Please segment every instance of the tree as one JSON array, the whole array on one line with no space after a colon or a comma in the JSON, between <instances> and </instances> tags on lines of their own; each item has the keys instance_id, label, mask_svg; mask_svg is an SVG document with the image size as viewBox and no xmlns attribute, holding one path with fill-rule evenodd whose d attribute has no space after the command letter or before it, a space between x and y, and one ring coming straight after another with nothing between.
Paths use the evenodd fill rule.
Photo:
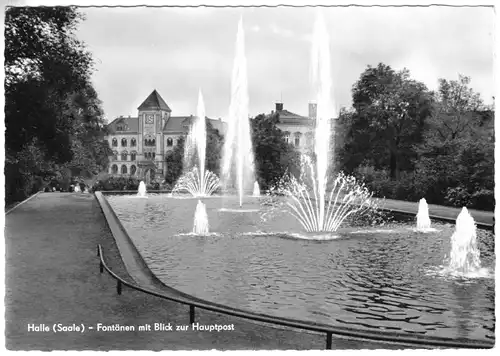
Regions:
<instances>
[{"instance_id":1,"label":"tree","mask_svg":"<svg viewBox=\"0 0 500 356\"><path fill-rule=\"evenodd\" d=\"M15 7L7 9L5 23L5 108L6 140L5 147L9 159L6 163L7 200L18 199L29 193L33 181L39 177L46 178L59 175L69 167L81 169L94 173L106 165L109 148L103 143L104 127L100 103L90 81L93 65L91 54L85 49L85 45L75 37L74 32L79 22L85 18L74 7Z\"/></svg>"},{"instance_id":2,"label":"tree","mask_svg":"<svg viewBox=\"0 0 500 356\"><path fill-rule=\"evenodd\" d=\"M285 141L283 132L276 125L279 121L279 115L276 113L269 115L260 114L251 120L251 130L252 144L254 152L254 160L257 180L261 189L266 189L271 185L279 180L287 171L293 173L297 174L300 168L300 164L299 153L289 144Z\"/></svg>"},{"instance_id":3,"label":"tree","mask_svg":"<svg viewBox=\"0 0 500 356\"><path fill-rule=\"evenodd\" d=\"M354 111L350 116L351 123L346 145L346 153L352 153L356 164L367 163L379 168L389 168L391 178L398 180L402 169L409 170L413 168L411 163L415 156L412 146L421 141L425 122L431 113L432 105L432 96L424 84L410 78L410 73L407 69L397 72L387 65L381 63L376 67L369 66L362 74L360 78L353 86L352 94Z\"/></svg>"},{"instance_id":4,"label":"tree","mask_svg":"<svg viewBox=\"0 0 500 356\"><path fill-rule=\"evenodd\" d=\"M458 80L449 81L441 79L435 102L435 111L426 127L425 140L415 148L419 156L416 166L416 182L422 195L427 197L430 202L457 205L472 205L479 208L492 209L494 204L493 194L494 184L494 155L493 110L485 106L479 94L474 92L469 86L470 78L459 74Z\"/></svg>"},{"instance_id":5,"label":"tree","mask_svg":"<svg viewBox=\"0 0 500 356\"><path fill-rule=\"evenodd\" d=\"M165 174L165 182L171 185L175 184L175 183L182 174L183 172L184 149L185 147L185 139L182 135L177 141L177 144L172 151L167 154L165 160L167 168Z\"/></svg>"}]
</instances>

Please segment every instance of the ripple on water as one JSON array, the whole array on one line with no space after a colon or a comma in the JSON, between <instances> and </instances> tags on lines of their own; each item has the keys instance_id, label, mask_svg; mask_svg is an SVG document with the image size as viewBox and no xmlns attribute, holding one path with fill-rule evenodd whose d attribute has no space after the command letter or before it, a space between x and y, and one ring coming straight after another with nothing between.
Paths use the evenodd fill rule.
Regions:
<instances>
[{"instance_id":1,"label":"ripple on water","mask_svg":"<svg viewBox=\"0 0 500 356\"><path fill-rule=\"evenodd\" d=\"M236 307L273 315L374 330L391 330L406 333L416 333L435 336L489 340L494 338L495 323L494 310L494 243L492 233L478 230L478 238L483 269L477 275L455 276L444 273L444 260L450 249L450 240L454 227L433 222L436 230L420 234L407 225L346 229L334 234L320 234L323 239L319 241L309 238L315 234L303 233L300 224L287 214L278 213L269 214L264 222L259 216L267 211L265 206L255 206L257 199L253 199L247 207L250 212L239 214L224 212L219 209L239 209L237 199L204 199L210 225L211 236L191 236L196 199L171 199L167 197L151 197L142 201L110 195L108 200L154 273L167 284L195 296Z\"/></svg>"}]
</instances>

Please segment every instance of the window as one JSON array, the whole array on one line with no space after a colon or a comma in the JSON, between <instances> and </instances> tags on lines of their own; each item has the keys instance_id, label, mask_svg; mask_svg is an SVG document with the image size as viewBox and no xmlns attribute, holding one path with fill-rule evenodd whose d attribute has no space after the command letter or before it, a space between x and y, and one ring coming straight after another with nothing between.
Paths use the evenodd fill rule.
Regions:
<instances>
[{"instance_id":1,"label":"window","mask_svg":"<svg viewBox=\"0 0 500 356\"><path fill-rule=\"evenodd\" d=\"M167 146L169 147L173 146L173 139L169 137L168 139L167 137Z\"/></svg>"},{"instance_id":2,"label":"window","mask_svg":"<svg viewBox=\"0 0 500 356\"><path fill-rule=\"evenodd\" d=\"M126 165L122 165L121 168L121 173L123 174L127 174L127 167Z\"/></svg>"},{"instance_id":3,"label":"window","mask_svg":"<svg viewBox=\"0 0 500 356\"><path fill-rule=\"evenodd\" d=\"M155 140L154 138L152 141L152 142L151 146L155 146L156 145Z\"/></svg>"},{"instance_id":4,"label":"window","mask_svg":"<svg viewBox=\"0 0 500 356\"><path fill-rule=\"evenodd\" d=\"M135 161L136 159L136 152L132 152L131 155L131 161Z\"/></svg>"},{"instance_id":5,"label":"window","mask_svg":"<svg viewBox=\"0 0 500 356\"><path fill-rule=\"evenodd\" d=\"M129 146L134 147L136 146L136 140L137 139L133 138L131 140L131 145Z\"/></svg>"},{"instance_id":6,"label":"window","mask_svg":"<svg viewBox=\"0 0 500 356\"><path fill-rule=\"evenodd\" d=\"M117 151L113 151L113 160L116 160L114 161L118 160L118 152Z\"/></svg>"},{"instance_id":7,"label":"window","mask_svg":"<svg viewBox=\"0 0 500 356\"><path fill-rule=\"evenodd\" d=\"M286 143L289 143L290 135L290 133L289 132L285 132L284 134L284 138Z\"/></svg>"},{"instance_id":8,"label":"window","mask_svg":"<svg viewBox=\"0 0 500 356\"><path fill-rule=\"evenodd\" d=\"M135 175L136 171L136 167L137 166L133 165L131 167L130 173L131 175Z\"/></svg>"},{"instance_id":9,"label":"window","mask_svg":"<svg viewBox=\"0 0 500 356\"><path fill-rule=\"evenodd\" d=\"M299 132L297 132L293 135L295 136L294 143L295 146L298 147L300 146L300 141L301 133Z\"/></svg>"},{"instance_id":10,"label":"window","mask_svg":"<svg viewBox=\"0 0 500 356\"><path fill-rule=\"evenodd\" d=\"M113 147L117 147L118 146L118 142L116 138L113 138L112 141L112 145Z\"/></svg>"},{"instance_id":11,"label":"window","mask_svg":"<svg viewBox=\"0 0 500 356\"><path fill-rule=\"evenodd\" d=\"M122 161L126 161L127 159L127 152L122 152L121 155L121 159Z\"/></svg>"},{"instance_id":12,"label":"window","mask_svg":"<svg viewBox=\"0 0 500 356\"><path fill-rule=\"evenodd\" d=\"M118 166L115 164L113 164L112 167L112 174L116 174L118 171Z\"/></svg>"},{"instance_id":13,"label":"window","mask_svg":"<svg viewBox=\"0 0 500 356\"><path fill-rule=\"evenodd\" d=\"M123 147L127 147L127 140L124 138L122 138L121 142L121 146Z\"/></svg>"},{"instance_id":14,"label":"window","mask_svg":"<svg viewBox=\"0 0 500 356\"><path fill-rule=\"evenodd\" d=\"M152 152L152 159L156 158L155 157L155 152Z\"/></svg>"}]
</instances>

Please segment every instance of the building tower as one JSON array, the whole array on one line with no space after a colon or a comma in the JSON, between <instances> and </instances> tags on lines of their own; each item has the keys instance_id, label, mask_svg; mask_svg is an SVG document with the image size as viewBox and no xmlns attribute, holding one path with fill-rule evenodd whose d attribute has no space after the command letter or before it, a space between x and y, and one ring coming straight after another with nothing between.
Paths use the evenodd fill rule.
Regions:
<instances>
[{"instance_id":1,"label":"building tower","mask_svg":"<svg viewBox=\"0 0 500 356\"><path fill-rule=\"evenodd\" d=\"M138 156L141 158L138 163L139 176L143 176L148 184L155 176L163 180L164 174L164 147L162 130L165 124L171 116L171 110L163 99L156 90L154 90L138 108L139 131Z\"/></svg>"}]
</instances>

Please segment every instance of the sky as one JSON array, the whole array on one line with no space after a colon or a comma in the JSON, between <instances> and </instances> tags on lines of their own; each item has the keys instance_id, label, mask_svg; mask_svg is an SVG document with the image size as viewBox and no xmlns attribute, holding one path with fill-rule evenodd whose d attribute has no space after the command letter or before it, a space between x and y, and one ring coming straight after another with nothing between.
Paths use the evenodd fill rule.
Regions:
<instances>
[{"instance_id":1,"label":"sky","mask_svg":"<svg viewBox=\"0 0 500 356\"><path fill-rule=\"evenodd\" d=\"M175 7L81 8L87 19L80 24L76 34L93 54L96 64L93 81L102 101L107 120L111 121L119 115L137 115L137 108L155 88L171 108L173 116L195 114L199 89L203 93L207 116L226 119L229 112L231 76L235 52L235 44L238 21L242 18L244 30L249 84L249 116L272 112L277 101L284 102L284 108L301 115L307 115L309 102L314 101L310 83L311 37L318 10L324 18L330 35L331 66L335 105L337 109L351 106L351 88L368 65L376 66L380 61L396 69L409 68L413 78L422 81L431 89L437 89L437 78L457 79L459 73L471 76L471 87L480 93L487 104L491 104L494 93L494 12L491 7L475 8L435 7L357 7L301 8L285 7L263 8L181 8Z\"/></svg>"}]
</instances>

